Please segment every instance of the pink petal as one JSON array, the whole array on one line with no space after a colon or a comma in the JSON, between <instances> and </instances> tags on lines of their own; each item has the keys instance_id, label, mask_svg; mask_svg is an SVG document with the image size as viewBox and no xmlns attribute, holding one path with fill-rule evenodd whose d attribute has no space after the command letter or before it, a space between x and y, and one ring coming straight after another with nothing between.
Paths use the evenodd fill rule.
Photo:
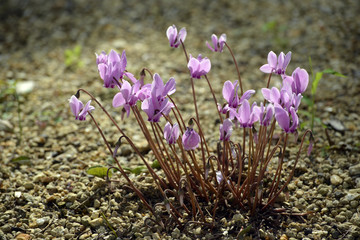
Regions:
<instances>
[{"instance_id":1,"label":"pink petal","mask_svg":"<svg viewBox=\"0 0 360 240\"><path fill-rule=\"evenodd\" d=\"M215 51L219 50L218 49L218 39L216 35L214 34L212 34L212 41L214 48Z\"/></svg>"},{"instance_id":2,"label":"pink petal","mask_svg":"<svg viewBox=\"0 0 360 240\"><path fill-rule=\"evenodd\" d=\"M286 132L290 131L289 130L289 127L290 121L288 112L282 108L279 104L275 104L275 117L280 127Z\"/></svg>"},{"instance_id":3,"label":"pink petal","mask_svg":"<svg viewBox=\"0 0 360 240\"><path fill-rule=\"evenodd\" d=\"M109 63L114 64L118 62L120 62L120 57L118 53L114 50L111 50L109 54L108 59Z\"/></svg>"},{"instance_id":4,"label":"pink petal","mask_svg":"<svg viewBox=\"0 0 360 240\"><path fill-rule=\"evenodd\" d=\"M182 42L184 42L186 38L187 34L187 32L185 28L181 28L183 29L180 29L179 33L179 37L177 38L181 39Z\"/></svg>"},{"instance_id":5,"label":"pink petal","mask_svg":"<svg viewBox=\"0 0 360 240\"><path fill-rule=\"evenodd\" d=\"M174 78L170 78L168 82L165 85L162 96L165 97L166 95L170 95L174 93L176 90L176 83Z\"/></svg>"},{"instance_id":6,"label":"pink petal","mask_svg":"<svg viewBox=\"0 0 360 240\"><path fill-rule=\"evenodd\" d=\"M272 87L270 97L271 102L275 103L279 103L280 101L280 92L276 87Z\"/></svg>"},{"instance_id":7,"label":"pink petal","mask_svg":"<svg viewBox=\"0 0 360 240\"><path fill-rule=\"evenodd\" d=\"M223 97L228 103L232 102L234 95L234 86L231 81L229 81L229 80L225 82L223 88L222 93Z\"/></svg>"},{"instance_id":8,"label":"pink petal","mask_svg":"<svg viewBox=\"0 0 360 240\"><path fill-rule=\"evenodd\" d=\"M207 73L210 71L211 67L211 63L209 59L206 58L204 59L200 62L200 71L203 71Z\"/></svg>"},{"instance_id":9,"label":"pink petal","mask_svg":"<svg viewBox=\"0 0 360 240\"><path fill-rule=\"evenodd\" d=\"M277 68L279 69L283 69L283 66L285 55L282 51L279 55L278 59Z\"/></svg>"},{"instance_id":10,"label":"pink petal","mask_svg":"<svg viewBox=\"0 0 360 240\"><path fill-rule=\"evenodd\" d=\"M308 85L309 81L309 75L305 69L301 69L297 71L299 81L299 85L297 84L299 86L297 86L299 93L301 93L305 92L306 89Z\"/></svg>"},{"instance_id":11,"label":"pink petal","mask_svg":"<svg viewBox=\"0 0 360 240\"><path fill-rule=\"evenodd\" d=\"M261 90L263 95L266 100L270 102L271 101L270 98L271 93L270 89L266 88L262 88L262 90Z\"/></svg>"},{"instance_id":12,"label":"pink petal","mask_svg":"<svg viewBox=\"0 0 360 240\"><path fill-rule=\"evenodd\" d=\"M270 51L268 55L268 58L267 58L269 66L273 69L275 69L277 65L277 59L278 61L276 54L272 51Z\"/></svg>"},{"instance_id":13,"label":"pink petal","mask_svg":"<svg viewBox=\"0 0 360 240\"><path fill-rule=\"evenodd\" d=\"M239 109L239 115L240 119L239 119L241 124L245 124L249 121L250 115L250 105L248 101L248 100L245 99Z\"/></svg>"},{"instance_id":14,"label":"pink petal","mask_svg":"<svg viewBox=\"0 0 360 240\"><path fill-rule=\"evenodd\" d=\"M101 79L105 80L103 79L105 79L108 67L106 64L102 63L101 62L98 66L98 69Z\"/></svg>"},{"instance_id":15,"label":"pink petal","mask_svg":"<svg viewBox=\"0 0 360 240\"><path fill-rule=\"evenodd\" d=\"M126 101L123 96L121 92L118 93L114 96L112 104L114 108L119 107L125 105Z\"/></svg>"},{"instance_id":16,"label":"pink petal","mask_svg":"<svg viewBox=\"0 0 360 240\"><path fill-rule=\"evenodd\" d=\"M213 47L207 42L209 41L206 41L206 44L209 49L213 52L215 52L215 49L211 48Z\"/></svg>"},{"instance_id":17,"label":"pink petal","mask_svg":"<svg viewBox=\"0 0 360 240\"><path fill-rule=\"evenodd\" d=\"M260 71L264 72L265 73L270 73L274 70L273 69L269 64L264 64L264 65L260 67Z\"/></svg>"},{"instance_id":18,"label":"pink petal","mask_svg":"<svg viewBox=\"0 0 360 240\"><path fill-rule=\"evenodd\" d=\"M289 51L285 56L283 65L283 69L286 69L291 59L291 51Z\"/></svg>"}]
</instances>

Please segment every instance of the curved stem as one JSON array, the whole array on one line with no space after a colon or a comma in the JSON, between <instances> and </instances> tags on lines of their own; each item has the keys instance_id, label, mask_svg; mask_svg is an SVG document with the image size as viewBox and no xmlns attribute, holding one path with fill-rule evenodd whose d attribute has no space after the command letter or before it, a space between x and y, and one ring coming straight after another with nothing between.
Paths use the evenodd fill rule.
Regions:
<instances>
[{"instance_id":1,"label":"curved stem","mask_svg":"<svg viewBox=\"0 0 360 240\"><path fill-rule=\"evenodd\" d=\"M94 100L97 104L109 118L113 123L121 134L122 135L126 135L120 128L113 118L110 115L100 103L94 96L87 91L83 89L79 88L81 89L78 89L78 92L81 91L85 93L90 96L92 100Z\"/></svg>"},{"instance_id":2,"label":"curved stem","mask_svg":"<svg viewBox=\"0 0 360 240\"><path fill-rule=\"evenodd\" d=\"M275 193L277 189L281 178L281 174L283 162L285 154L287 143L288 137L288 133L286 133L285 137L283 150L282 155L280 160L279 165L275 174L274 180L276 179L277 178L275 186L274 187L274 182L273 180L270 190L271 189L269 196L270 199L274 193Z\"/></svg>"},{"instance_id":3,"label":"curved stem","mask_svg":"<svg viewBox=\"0 0 360 240\"><path fill-rule=\"evenodd\" d=\"M262 209L263 210L264 210L270 205L274 202L277 197L285 188L288 185L292 178L294 174L296 166L298 162L300 154L301 151L303 146L304 140L307 134L310 133L312 136L312 132L309 128L304 134L301 142L300 147L297 154L294 166L293 165L292 171L289 176L286 182L285 183L278 192L277 191L274 195Z\"/></svg>"},{"instance_id":4,"label":"curved stem","mask_svg":"<svg viewBox=\"0 0 360 240\"><path fill-rule=\"evenodd\" d=\"M214 92L211 85L209 80L207 76L208 75L204 75L206 79L208 84L214 100L216 109L219 115L219 120L220 118L221 123L223 123L223 121L220 111L218 109L217 104L217 100Z\"/></svg>"},{"instance_id":5,"label":"curved stem","mask_svg":"<svg viewBox=\"0 0 360 240\"><path fill-rule=\"evenodd\" d=\"M241 91L241 95L243 95L243 90L241 78L240 73L237 62L233 53L229 45L225 42L225 44L229 51L233 59L233 61L235 65L239 80L239 83Z\"/></svg>"},{"instance_id":6,"label":"curved stem","mask_svg":"<svg viewBox=\"0 0 360 240\"><path fill-rule=\"evenodd\" d=\"M114 157L114 159L117 165L120 172L125 178L131 187L134 191L139 197L148 209L154 214L154 212L151 206L148 204L143 195L133 184L131 180L130 180L125 172L118 161L116 157ZM108 149L110 152L112 156L113 154L112 150L110 147L102 131L98 125L94 118L90 112L88 112L88 113L92 119L96 126L103 139L107 144Z\"/></svg>"}]
</instances>

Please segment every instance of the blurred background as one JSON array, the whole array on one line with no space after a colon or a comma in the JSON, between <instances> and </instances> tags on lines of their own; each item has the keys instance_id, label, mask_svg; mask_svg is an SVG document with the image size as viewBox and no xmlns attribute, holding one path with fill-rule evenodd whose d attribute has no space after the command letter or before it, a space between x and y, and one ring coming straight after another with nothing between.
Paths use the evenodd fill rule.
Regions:
<instances>
[{"instance_id":1,"label":"blurred background","mask_svg":"<svg viewBox=\"0 0 360 240\"><path fill-rule=\"evenodd\" d=\"M126 48L128 60L128 70L137 76L143 67L147 67L167 79L172 76L176 77L181 97L181 87L185 93L190 85L181 83L188 80L186 62L182 50L170 48L165 32L168 26L174 24L179 28L186 27L188 34L185 42L188 52L195 56L201 54L210 58L212 62L212 70L209 75L216 92L220 94L223 82L236 79L236 73L229 52L220 54L211 52L204 43L211 40L211 34L227 34L228 44L232 47L239 65L245 89L257 89L264 87L267 76L257 69L266 62L267 54L271 50L277 53L292 51L292 59L287 71L289 75L298 66L305 68L310 74L309 57L311 57L314 72L330 68L347 76L347 78L326 75L319 85L319 89L316 100L322 110L329 106L330 111L325 111L325 118L340 114L345 115L358 111L359 104L360 22L358 15L360 11L360 2L355 0L337 1L315 0L292 1L274 0L249 0L195 1L159 0L137 1L131 0L113 1L59 0L55 1L35 0L1 0L0 7L0 105L1 119L15 123L18 102L28 118L24 120L24 125L36 122L60 121L69 117L69 109L64 108L68 98L79 88L85 86L103 100L111 101L116 89L111 93L102 87L102 82L98 75L95 60L95 52L115 50L119 52ZM206 85L205 81L198 81L199 94ZM13 95L16 88L20 96ZM206 95L199 100L207 100ZM346 104L346 108L337 106Z\"/></svg>"}]
</instances>

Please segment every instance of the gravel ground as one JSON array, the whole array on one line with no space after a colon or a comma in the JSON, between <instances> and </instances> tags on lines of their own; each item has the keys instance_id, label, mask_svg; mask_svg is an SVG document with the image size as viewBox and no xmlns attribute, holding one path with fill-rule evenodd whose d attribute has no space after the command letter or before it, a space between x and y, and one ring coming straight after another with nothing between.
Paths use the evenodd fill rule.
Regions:
<instances>
[{"instance_id":1,"label":"gravel ground","mask_svg":"<svg viewBox=\"0 0 360 240\"><path fill-rule=\"evenodd\" d=\"M109 225L113 227L120 239L233 239L251 220L246 213L236 212L219 220L219 227L212 231L196 226L188 229L168 228L163 229L143 223L150 214L118 174L112 177L118 180L109 188L104 179L88 175L85 170L91 166L108 164L109 155L93 124L75 121L69 110L67 100L79 88L85 88L94 94L120 122L119 110L110 108L115 90L104 89L97 72L94 52L126 49L129 72L138 73L144 66L166 78L175 77L178 83L175 97L188 116L192 116L193 106L189 101L188 77L183 52L169 48L165 32L169 24L187 28L188 34L186 41L188 51L194 55L201 53L212 60L212 70L209 75L219 100L223 81L236 79L236 73L229 54L212 54L204 45L213 33L225 33L237 57L245 87L258 90L265 85L265 76L257 69L265 63L268 51L292 51L293 56L287 73L300 66L310 71L308 59L311 55L314 72L330 68L345 74L347 78L325 75L320 83L316 100L316 114L328 128L328 137L319 123L315 127L316 145L311 157L302 157L282 205L296 212L312 213L302 217L288 216L272 219L272 223L247 233L247 238L278 239L360 239L360 162L359 158L360 140L359 124L360 86L360 22L357 17L360 10L360 1L274 1L134 1L89 1L81 0L37 1L3 0L0 5L0 219L0 239L116 239ZM215 138L218 127L212 118L216 113L211 104L209 110L206 83L199 81L197 87L202 123L207 126L206 133ZM135 183L154 204L161 201L149 174L129 175ZM123 121L122 126L128 134L137 139L137 145L145 151L148 147L130 118ZM80 66L66 67L64 52L81 45ZM113 143L117 140L115 129L107 118L95 110L95 116ZM120 151L122 166L134 167L140 164L139 159L124 146ZM293 145L289 148L290 156L285 163L291 166L297 148ZM144 156L151 161L155 158L149 153ZM100 214L105 213L108 225Z\"/></svg>"}]
</instances>

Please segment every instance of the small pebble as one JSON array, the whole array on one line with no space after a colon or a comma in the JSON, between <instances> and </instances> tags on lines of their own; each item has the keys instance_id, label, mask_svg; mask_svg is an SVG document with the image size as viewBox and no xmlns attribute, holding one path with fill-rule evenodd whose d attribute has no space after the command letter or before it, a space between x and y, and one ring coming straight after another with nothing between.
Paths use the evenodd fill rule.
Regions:
<instances>
[{"instance_id":1,"label":"small pebble","mask_svg":"<svg viewBox=\"0 0 360 240\"><path fill-rule=\"evenodd\" d=\"M343 180L342 178L337 175L332 175L330 179L330 181L332 185L337 186L341 184L342 184Z\"/></svg>"},{"instance_id":2,"label":"small pebble","mask_svg":"<svg viewBox=\"0 0 360 240\"><path fill-rule=\"evenodd\" d=\"M15 237L15 240L30 240L31 238L32 237L28 234L21 233L19 234Z\"/></svg>"},{"instance_id":3,"label":"small pebble","mask_svg":"<svg viewBox=\"0 0 360 240\"><path fill-rule=\"evenodd\" d=\"M94 219L90 221L89 220L89 225L92 227L97 227L101 225L103 221L103 218L98 218Z\"/></svg>"},{"instance_id":4,"label":"small pebble","mask_svg":"<svg viewBox=\"0 0 360 240\"><path fill-rule=\"evenodd\" d=\"M350 176L355 176L360 175L360 162L359 164L352 166L349 168L349 172Z\"/></svg>"}]
</instances>

